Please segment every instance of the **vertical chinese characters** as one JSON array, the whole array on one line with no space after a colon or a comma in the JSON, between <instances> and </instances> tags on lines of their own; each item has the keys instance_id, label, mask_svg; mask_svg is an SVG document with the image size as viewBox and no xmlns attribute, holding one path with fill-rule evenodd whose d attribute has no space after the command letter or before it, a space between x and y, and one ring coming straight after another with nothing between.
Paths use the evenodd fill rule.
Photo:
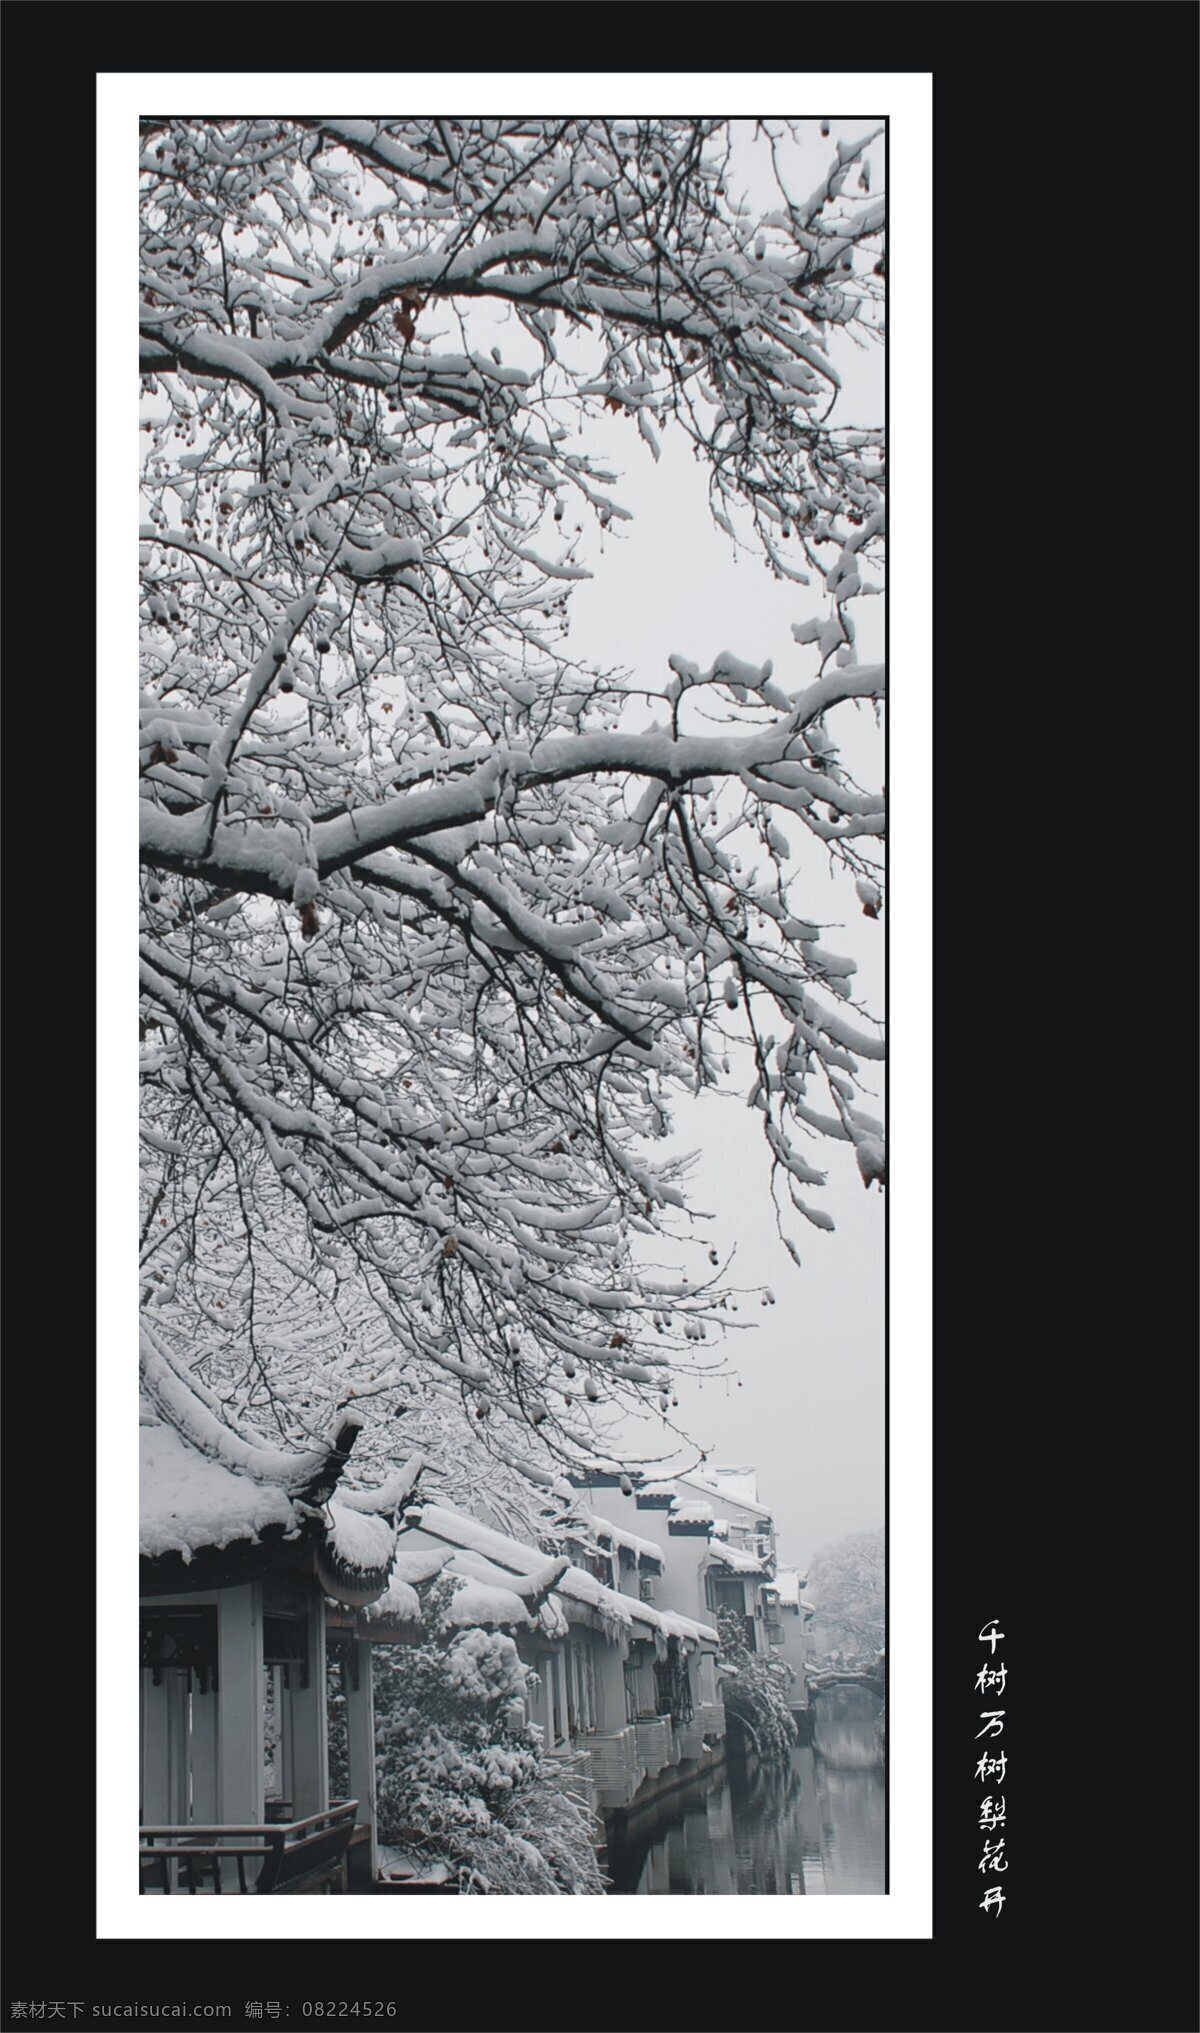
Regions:
<instances>
[{"instance_id":1,"label":"vertical chinese characters","mask_svg":"<svg viewBox=\"0 0 1200 2033\"><path fill-rule=\"evenodd\" d=\"M1006 1825L1005 1794L988 1792L980 1803L978 1827L985 1834L977 1869L987 1877L1006 1873L1008 1866L1004 1833L996 1833ZM979 1642L989 1647L990 1656L976 1674L975 1691L985 1697L1004 1697L1008 1673L1004 1660L995 1661L996 1648L1006 1635L998 1626L998 1618L985 1621L978 1634ZM1007 1755L1004 1749L994 1753L985 1750L976 1764L976 1779L985 1785L993 1779L1002 1787L1006 1779ZM1006 1708L987 1707L979 1711L980 1728L975 1740L1000 1738L1004 1733ZM1002 1885L991 1882L978 1904L981 1910L999 1915L1007 1898Z\"/></svg>"}]
</instances>

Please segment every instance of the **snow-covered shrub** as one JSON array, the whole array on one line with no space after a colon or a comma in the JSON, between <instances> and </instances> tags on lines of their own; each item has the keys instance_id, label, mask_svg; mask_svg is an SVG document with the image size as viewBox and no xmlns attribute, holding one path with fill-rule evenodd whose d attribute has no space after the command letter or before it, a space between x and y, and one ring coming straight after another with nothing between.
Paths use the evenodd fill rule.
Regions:
<instances>
[{"instance_id":1,"label":"snow-covered shrub","mask_svg":"<svg viewBox=\"0 0 1200 2033\"><path fill-rule=\"evenodd\" d=\"M733 1676L724 1677L722 1691L727 1713L735 1716L745 1725L761 1759L767 1763L785 1763L796 1740L796 1728L788 1698L788 1688L794 1675L785 1662L751 1653L743 1641L741 1620L733 1611L720 1610L718 1620L722 1663L735 1669Z\"/></svg>"},{"instance_id":2,"label":"snow-covered shrub","mask_svg":"<svg viewBox=\"0 0 1200 2033\"><path fill-rule=\"evenodd\" d=\"M590 1894L603 1892L588 1809L553 1762L543 1756L539 1736L526 1719L524 1697L529 1676L510 1637L497 1631L452 1626L447 1617L454 1584L438 1581L424 1596L422 1638L415 1644L375 1648L377 1811L381 1841L411 1848L459 1873L463 1890L486 1893Z\"/></svg>"}]
</instances>

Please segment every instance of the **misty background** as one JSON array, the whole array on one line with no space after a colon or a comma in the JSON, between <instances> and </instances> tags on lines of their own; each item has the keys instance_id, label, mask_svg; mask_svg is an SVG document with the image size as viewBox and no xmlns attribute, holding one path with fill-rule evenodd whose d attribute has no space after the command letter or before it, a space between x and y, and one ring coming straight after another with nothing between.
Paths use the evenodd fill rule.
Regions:
<instances>
[{"instance_id":1,"label":"misty background","mask_svg":"<svg viewBox=\"0 0 1200 2033\"><path fill-rule=\"evenodd\" d=\"M831 1234L784 1215L803 1264L798 1270L778 1236L770 1189L770 1153L743 1091L675 1102L673 1150L699 1153L687 1193L698 1247L681 1247L678 1260L695 1279L715 1246L734 1286L770 1288L776 1304L746 1295L720 1352L739 1378L676 1376L674 1421L708 1454L708 1461L755 1464L761 1498L777 1520L781 1561L805 1567L822 1544L885 1523L884 1194L864 1189L851 1145L814 1139L813 1162L828 1172L828 1184L810 1197L837 1223ZM571 646L580 659L631 672L652 691L666 687L669 655L682 655L706 669L723 648L756 665L771 658L785 687L815 673L813 652L794 643L790 624L830 609L819 580L807 588L776 581L761 558L737 548L711 521L702 474L681 435L666 429L657 464L631 418L588 420L588 442L602 445L620 479L613 492L634 520L585 537L595 577L573 588ZM865 919L853 885L797 827L793 908L828 927L823 943L858 960L853 1000L876 1017L884 1016L885 922ZM884 416L884 355L834 335L830 354L843 383L832 418L841 426L879 424ZM856 140L878 123L868 118L831 122L828 139L810 122L788 149L788 187L803 195L819 181L839 140ZM837 716L841 759L862 783L883 781L883 733L865 704ZM735 151L735 185L761 208L776 200L765 155L750 145L754 123L745 121ZM680 1466L696 1459L664 1424L628 1421L618 1430L634 1453L655 1453ZM884 659L884 601L856 602L857 649L861 662ZM883 184L883 140L872 151L872 192ZM876 1113L884 1115L883 1071L880 1067Z\"/></svg>"}]
</instances>

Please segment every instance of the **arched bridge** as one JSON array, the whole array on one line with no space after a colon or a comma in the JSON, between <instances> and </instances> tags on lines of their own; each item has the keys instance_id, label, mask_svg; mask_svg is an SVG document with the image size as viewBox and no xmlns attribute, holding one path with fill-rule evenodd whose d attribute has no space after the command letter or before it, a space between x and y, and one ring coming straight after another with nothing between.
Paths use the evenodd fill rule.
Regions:
<instances>
[{"instance_id":1,"label":"arched bridge","mask_svg":"<svg viewBox=\"0 0 1200 2033\"><path fill-rule=\"evenodd\" d=\"M882 1669L836 1669L832 1668L818 1671L808 1670L805 1677L810 1703L826 1690L840 1686L861 1686L882 1700L886 1693L886 1678Z\"/></svg>"}]
</instances>

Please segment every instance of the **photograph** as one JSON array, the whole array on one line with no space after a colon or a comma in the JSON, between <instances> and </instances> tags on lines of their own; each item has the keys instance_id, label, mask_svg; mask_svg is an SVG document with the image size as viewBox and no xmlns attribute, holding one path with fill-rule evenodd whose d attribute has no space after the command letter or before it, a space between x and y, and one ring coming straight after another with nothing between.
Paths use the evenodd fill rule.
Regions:
<instances>
[{"instance_id":1,"label":"photograph","mask_svg":"<svg viewBox=\"0 0 1200 2033\"><path fill-rule=\"evenodd\" d=\"M1133 797L1180 696L1145 643L1186 560L1195 340L1179 243L1194 166L1195 10L1174 5L682 12L519 9L157 16L57 12L13 0L5 131L7 228L9 1267L4 1972L0 2026L403 2026L471 2033L1195 2033L1195 1746L1175 1730L1161 1771L1138 1715L1192 1679L1178 1612L1195 1569L1194 1361L1167 1387L1146 1323L1174 1308L1179 1108L1114 1109L1113 1058L1159 1042L1113 969L1178 951L1177 793ZM403 30L408 68L316 68L360 53L362 24ZM592 69L559 66L591 28Z\"/></svg>"},{"instance_id":2,"label":"photograph","mask_svg":"<svg viewBox=\"0 0 1200 2033\"><path fill-rule=\"evenodd\" d=\"M139 658L139 1894L154 1900L241 1896L868 1897L887 1893L887 1557L884 1423L887 122L870 104L805 115L139 115L139 244Z\"/></svg>"}]
</instances>

